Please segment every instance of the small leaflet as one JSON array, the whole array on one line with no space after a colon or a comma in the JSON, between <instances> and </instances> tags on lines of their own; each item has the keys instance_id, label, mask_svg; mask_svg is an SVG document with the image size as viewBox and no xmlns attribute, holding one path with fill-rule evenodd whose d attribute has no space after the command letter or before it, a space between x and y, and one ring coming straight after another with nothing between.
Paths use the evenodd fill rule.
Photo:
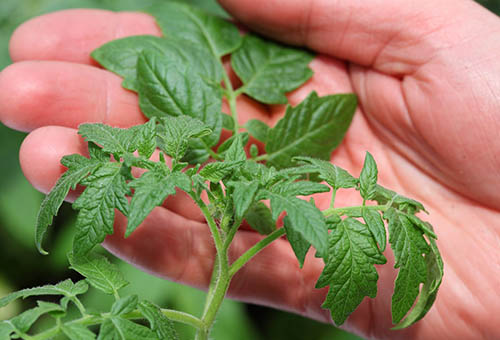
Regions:
<instances>
[{"instance_id":1,"label":"small leaflet","mask_svg":"<svg viewBox=\"0 0 500 340\"><path fill-rule=\"evenodd\" d=\"M375 197L376 193L376 187L377 183L378 171L377 166L374 160L372 155L368 152L366 154L364 164L359 178L360 184L360 193L364 200L371 200Z\"/></svg>"},{"instance_id":2,"label":"small leaflet","mask_svg":"<svg viewBox=\"0 0 500 340\"><path fill-rule=\"evenodd\" d=\"M303 267L306 255L312 245L298 232L290 225L290 221L288 217L289 216L285 216L284 221L284 227L286 231L287 238L298 260L300 268Z\"/></svg>"},{"instance_id":3,"label":"small leaflet","mask_svg":"<svg viewBox=\"0 0 500 340\"><path fill-rule=\"evenodd\" d=\"M268 155L267 162L279 169L294 166L293 158L297 156L306 156L329 160L331 152L340 144L351 122L357 103L356 96L352 94L343 94L320 97L313 91L305 100L295 107L288 107L285 115L274 127L269 130L265 149Z\"/></svg>"},{"instance_id":4,"label":"small leaflet","mask_svg":"<svg viewBox=\"0 0 500 340\"><path fill-rule=\"evenodd\" d=\"M319 173L319 177L326 182L335 189L344 188L355 188L359 182L359 180L352 176L345 170L338 166L334 165L327 161L322 160L309 157L295 157L294 160L305 164L304 169L305 173L310 173L315 172Z\"/></svg>"},{"instance_id":5,"label":"small leaflet","mask_svg":"<svg viewBox=\"0 0 500 340\"><path fill-rule=\"evenodd\" d=\"M115 302L112 306L111 310L111 314L117 316L129 313L135 310L138 304L138 296L134 294L135 295L131 295L121 298Z\"/></svg>"},{"instance_id":6,"label":"small leaflet","mask_svg":"<svg viewBox=\"0 0 500 340\"><path fill-rule=\"evenodd\" d=\"M270 208L262 202L256 202L250 207L245 215L245 219L250 226L255 230L261 234L267 235L276 230L276 224L272 216Z\"/></svg>"},{"instance_id":7,"label":"small leaflet","mask_svg":"<svg viewBox=\"0 0 500 340\"><path fill-rule=\"evenodd\" d=\"M327 248L328 231L326 223L322 213L318 208L305 201L292 196L288 196L265 190L263 190L263 194L270 199L272 214L274 220L277 220L281 212L286 211L290 221L290 227L299 233L311 244L315 247L318 252L322 253L326 252Z\"/></svg>"},{"instance_id":8,"label":"small leaflet","mask_svg":"<svg viewBox=\"0 0 500 340\"><path fill-rule=\"evenodd\" d=\"M39 287L30 288L21 290L10 294L0 299L0 308L4 307L13 301L19 298L26 298L32 296L57 295L61 295L72 298L78 295L83 294L88 290L88 285L84 281L80 281L75 284L71 280L70 278L55 285L46 285Z\"/></svg>"},{"instance_id":9,"label":"small leaflet","mask_svg":"<svg viewBox=\"0 0 500 340\"><path fill-rule=\"evenodd\" d=\"M101 326L99 335L97 339L100 340L118 339L121 340L160 340L153 331L146 327L138 324L126 319L122 318L118 316L113 316L103 322Z\"/></svg>"},{"instance_id":10,"label":"small leaflet","mask_svg":"<svg viewBox=\"0 0 500 340\"><path fill-rule=\"evenodd\" d=\"M155 331L159 338L163 340L179 340L179 337L177 333L171 320L166 317L161 311L159 307L152 303L148 301L143 301L138 305L139 310L143 316L147 319L150 324L152 330Z\"/></svg>"},{"instance_id":11,"label":"small leaflet","mask_svg":"<svg viewBox=\"0 0 500 340\"><path fill-rule=\"evenodd\" d=\"M267 141L267 136L270 128L268 125L261 121L256 119L252 119L248 121L247 121L244 126L250 135L259 141L266 143Z\"/></svg>"},{"instance_id":12,"label":"small leaflet","mask_svg":"<svg viewBox=\"0 0 500 340\"><path fill-rule=\"evenodd\" d=\"M79 155L64 156L61 163L69 169L60 177L60 178L50 192L43 201L40 207L37 218L35 238L36 245L40 253L44 254L48 254L42 247L41 243L48 226L52 224L53 219L71 188L75 188L80 181L98 168L102 164L97 160L89 159Z\"/></svg>"},{"instance_id":13,"label":"small leaflet","mask_svg":"<svg viewBox=\"0 0 500 340\"><path fill-rule=\"evenodd\" d=\"M394 293L392 297L392 320L394 324L399 323L412 307L419 294L420 283L426 283L427 277L427 267L424 255L429 253L430 248L423 236L423 232L417 227L403 214L393 208L389 208L384 214L384 218L389 222L388 226L389 232L389 241L395 257L395 263L394 268L400 268L395 283Z\"/></svg>"},{"instance_id":14,"label":"small leaflet","mask_svg":"<svg viewBox=\"0 0 500 340\"><path fill-rule=\"evenodd\" d=\"M64 334L71 340L94 340L96 339L96 335L87 328L85 326L78 324L63 324L62 323L61 328Z\"/></svg>"},{"instance_id":15,"label":"small leaflet","mask_svg":"<svg viewBox=\"0 0 500 340\"><path fill-rule=\"evenodd\" d=\"M378 244L381 252L383 252L386 248L387 239L385 225L379 212L365 207L363 207L361 213L364 220L368 228L372 234L375 240Z\"/></svg>"},{"instance_id":16,"label":"small leaflet","mask_svg":"<svg viewBox=\"0 0 500 340\"><path fill-rule=\"evenodd\" d=\"M437 296L438 290L442 281L443 275L443 261L440 254L434 239L430 239L430 243L431 251L425 255L425 259L427 268L427 278L422 287L417 302L413 308L408 314L403 321L393 328L394 330L406 328L423 318L432 306Z\"/></svg>"},{"instance_id":17,"label":"small leaflet","mask_svg":"<svg viewBox=\"0 0 500 340\"><path fill-rule=\"evenodd\" d=\"M209 135L212 131L201 121L184 115L185 116L169 117L163 117L161 127L158 137L160 138L160 146L166 153L166 154L175 159L179 160L184 156L188 149L190 138L197 138Z\"/></svg>"},{"instance_id":18,"label":"small leaflet","mask_svg":"<svg viewBox=\"0 0 500 340\"><path fill-rule=\"evenodd\" d=\"M229 183L234 189L232 196L235 211L235 215L236 219L241 219L243 217L254 201L255 196L259 188L259 184L256 180L251 182L235 182Z\"/></svg>"},{"instance_id":19,"label":"small leaflet","mask_svg":"<svg viewBox=\"0 0 500 340\"><path fill-rule=\"evenodd\" d=\"M192 182L186 174L179 172L169 173L167 168L163 171L158 170L151 170L145 173L139 178L135 179L129 183L129 186L135 190L134 194L130 203L130 211L128 217L128 223L125 237L129 236L144 220L154 208L161 205L167 197L176 193L176 186L187 190Z\"/></svg>"},{"instance_id":20,"label":"small leaflet","mask_svg":"<svg viewBox=\"0 0 500 340\"><path fill-rule=\"evenodd\" d=\"M199 174L207 180L213 182L218 182L232 173L234 169L242 165L245 161L231 161L227 162L216 162L207 164L200 172Z\"/></svg>"},{"instance_id":21,"label":"small leaflet","mask_svg":"<svg viewBox=\"0 0 500 340\"><path fill-rule=\"evenodd\" d=\"M71 265L71 268L83 275L90 284L91 285L107 294L112 295L128 284L116 265L110 263L106 257L93 253L86 256L75 258L72 253L68 255L68 259Z\"/></svg>"},{"instance_id":22,"label":"small leaflet","mask_svg":"<svg viewBox=\"0 0 500 340\"><path fill-rule=\"evenodd\" d=\"M72 206L79 211L76 223L76 232L73 245L73 252L77 255L86 255L94 246L103 242L106 235L111 235L114 231L113 227L115 215L115 209L120 210L126 217L128 214L128 201L126 196L130 194L130 190L127 185L126 180L121 170L122 164L110 162L104 164L96 171L80 183L87 187Z\"/></svg>"},{"instance_id":23,"label":"small leaflet","mask_svg":"<svg viewBox=\"0 0 500 340\"><path fill-rule=\"evenodd\" d=\"M377 247L372 236L364 224L352 218L347 218L337 225L329 235L328 255L324 269L317 282L316 288L330 286L326 299L322 307L330 310L334 322L338 325L342 325L350 314L354 311L366 296L372 298L376 297L378 276L374 264L385 264L386 260Z\"/></svg>"},{"instance_id":24,"label":"small leaflet","mask_svg":"<svg viewBox=\"0 0 500 340\"><path fill-rule=\"evenodd\" d=\"M382 205L392 201L391 206L399 210L404 212L413 214L422 211L426 211L424 207L421 203L417 201L398 194L395 192L377 184L376 189L375 195L373 199Z\"/></svg>"},{"instance_id":25,"label":"small leaflet","mask_svg":"<svg viewBox=\"0 0 500 340\"><path fill-rule=\"evenodd\" d=\"M149 158L153 153L156 148L156 121L154 117L146 123L141 125L137 125L126 129L112 127L101 123L83 124L79 125L79 134L87 140L85 141L99 144L100 148L93 148L92 158L98 158L107 153L122 156L128 153L132 153L137 150L140 155Z\"/></svg>"},{"instance_id":26,"label":"small leaflet","mask_svg":"<svg viewBox=\"0 0 500 340\"><path fill-rule=\"evenodd\" d=\"M53 303L38 301L38 306L34 308L27 310L20 314L9 320L9 323L17 330L25 334L31 327L42 315L47 314L53 312L64 312L64 309L60 305Z\"/></svg>"},{"instance_id":27,"label":"small leaflet","mask_svg":"<svg viewBox=\"0 0 500 340\"><path fill-rule=\"evenodd\" d=\"M313 73L308 65L312 60L314 56L310 53L305 51L287 47L251 34L244 35L242 46L231 56L231 64L234 70L243 83L242 92L259 101L268 104L284 104L289 103L285 94L299 87L312 77Z\"/></svg>"}]
</instances>

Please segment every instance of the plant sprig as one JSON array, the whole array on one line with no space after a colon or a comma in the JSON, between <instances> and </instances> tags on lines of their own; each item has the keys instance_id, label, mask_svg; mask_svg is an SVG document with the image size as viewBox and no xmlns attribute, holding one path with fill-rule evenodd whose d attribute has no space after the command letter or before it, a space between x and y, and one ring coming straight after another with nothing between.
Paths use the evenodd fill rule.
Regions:
<instances>
[{"instance_id":1,"label":"plant sprig","mask_svg":"<svg viewBox=\"0 0 500 340\"><path fill-rule=\"evenodd\" d=\"M83 282L64 281L58 284L19 291L0 300L0 307L20 297L40 295L63 295L59 304L40 302L38 306L0 324L0 340L16 337L41 340L62 333L71 339L95 339L96 335L85 327L100 324L97 339L178 339L172 322L183 322L198 329L197 339L207 339L232 277L259 252L285 234L302 268L309 249L313 248L326 265L315 286L329 288L323 307L329 309L335 323L340 326L366 297L376 297L378 275L374 265L384 264L388 225L389 242L399 270L392 300L393 321L397 328L409 326L425 315L435 299L443 274L443 264L434 240L433 226L414 215L425 208L418 202L400 195L377 184L378 172L375 160L368 152L359 178L329 162L331 153L341 143L358 103L354 94L319 96L313 91L299 105L287 107L284 117L272 128L257 120L250 120L243 126L239 125L236 99L244 94L265 104L287 104L286 93L300 86L313 75L308 65L314 56L308 52L280 45L252 34L242 37L233 24L195 8L173 2L168 2L151 10L166 37L138 36L111 41L91 54L101 65L123 77L123 87L138 93L141 111L150 119L147 123L127 129L121 129L101 124L81 124L78 132L88 143L90 156L72 155L64 157L61 162L68 169L42 203L36 226L36 244L41 253L43 237L70 189L82 184L86 188L72 206L78 211L73 249L69 257L71 267L87 278ZM179 190L186 192L200 208L213 238L216 254L212 278L203 315L198 318L181 312L162 309L133 295L121 297L118 291L128 283L106 259L90 252L112 232L116 208L128 218L126 237L134 232L153 209ZM230 264L228 249L244 219L264 237ZM90 314L77 297L88 290L88 284L116 298L108 313ZM341 189L359 190L363 204L352 207L336 207L335 201L336 192ZM55 327L36 335L27 335L29 328L44 313L56 319ZM302 198L324 192L331 192L331 206L322 212L313 202ZM231 53L231 66L243 84L238 88L233 88L221 58ZM70 301L80 312L80 318L69 320L64 319ZM222 129L231 129L232 135L219 146ZM224 115L221 110L223 98L229 103L230 116ZM258 154L255 139L264 144L265 153ZM143 169L139 178L132 175L132 168ZM133 322L141 318L149 321L149 327ZM284 213L283 228L277 228L278 221ZM151 158L156 151L158 161ZM201 199L206 194L210 201Z\"/></svg>"}]
</instances>

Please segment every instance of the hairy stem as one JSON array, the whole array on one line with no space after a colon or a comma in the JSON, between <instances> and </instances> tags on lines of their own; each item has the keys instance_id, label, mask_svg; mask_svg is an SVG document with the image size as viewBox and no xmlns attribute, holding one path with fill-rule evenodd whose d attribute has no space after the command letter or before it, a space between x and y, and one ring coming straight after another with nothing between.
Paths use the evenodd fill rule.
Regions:
<instances>
[{"instance_id":1,"label":"hairy stem","mask_svg":"<svg viewBox=\"0 0 500 340\"><path fill-rule=\"evenodd\" d=\"M218 227L213 219L207 206L201 199L202 198L197 197L196 193L192 192L190 195L199 207L203 214L205 218L211 232L214 242L218 258L218 259L222 264L223 260L223 242Z\"/></svg>"},{"instance_id":2,"label":"hairy stem","mask_svg":"<svg viewBox=\"0 0 500 340\"><path fill-rule=\"evenodd\" d=\"M274 231L258 242L237 259L229 268L229 274L231 278L250 260L258 253L271 243L277 239L285 234L285 228L279 228Z\"/></svg>"}]
</instances>

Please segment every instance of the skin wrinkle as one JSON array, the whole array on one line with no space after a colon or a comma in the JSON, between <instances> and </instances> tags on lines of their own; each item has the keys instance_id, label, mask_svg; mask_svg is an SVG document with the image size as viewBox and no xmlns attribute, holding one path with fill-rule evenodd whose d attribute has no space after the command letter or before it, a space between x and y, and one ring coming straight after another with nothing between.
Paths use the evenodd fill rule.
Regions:
<instances>
[{"instance_id":1,"label":"skin wrinkle","mask_svg":"<svg viewBox=\"0 0 500 340\"><path fill-rule=\"evenodd\" d=\"M104 77L105 81L104 92L105 103L104 114L102 121L105 125L109 123L109 119L111 115L111 101L110 78L108 77Z\"/></svg>"},{"instance_id":2,"label":"skin wrinkle","mask_svg":"<svg viewBox=\"0 0 500 340\"><path fill-rule=\"evenodd\" d=\"M301 36L300 40L302 41L301 45L307 45L308 39L309 41L309 36L310 30L312 26L311 24L312 22L311 17L312 19L313 8L315 7L316 1L317 0L313 0L309 1L307 9L304 13L302 20L300 20L299 29L299 36Z\"/></svg>"}]
</instances>

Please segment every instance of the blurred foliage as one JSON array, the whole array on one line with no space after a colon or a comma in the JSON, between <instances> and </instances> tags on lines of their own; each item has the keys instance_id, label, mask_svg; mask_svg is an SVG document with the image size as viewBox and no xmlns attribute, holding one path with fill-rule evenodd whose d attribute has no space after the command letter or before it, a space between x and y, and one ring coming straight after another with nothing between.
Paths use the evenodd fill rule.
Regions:
<instances>
[{"instance_id":1,"label":"blurred foliage","mask_svg":"<svg viewBox=\"0 0 500 340\"><path fill-rule=\"evenodd\" d=\"M42 195L32 188L23 176L18 161L18 151L25 134L9 129L0 123L0 189L0 297L13 290L49 283L55 283L68 277L79 279L78 274L67 269L66 253L71 249L72 229L74 214L69 205L65 205L55 221L53 231L46 243L52 254L46 258L38 254L34 246L34 223ZM249 306L228 300L224 303L213 333L213 338L219 340L298 339L324 340L328 339L351 340L358 338L345 332L340 331L329 325L321 324L299 316L258 306ZM0 71L11 62L8 55L8 41L15 28L24 21L35 16L58 10L70 8L98 8L114 10L131 10L143 8L159 0L0 0ZM123 262L116 260L131 283L128 289L163 306L174 308L196 314L200 314L204 299L204 293L195 289L168 282L146 274ZM185 0L223 16L228 16L213 0ZM94 308L100 309L108 303L108 297L97 293L87 295L87 303ZM0 310L0 320L18 313L26 302L21 302ZM500 14L500 0L477 0L483 5ZM192 331L189 327L179 326L179 331L183 339L192 338ZM43 320L39 326L43 328Z\"/></svg>"}]
</instances>

